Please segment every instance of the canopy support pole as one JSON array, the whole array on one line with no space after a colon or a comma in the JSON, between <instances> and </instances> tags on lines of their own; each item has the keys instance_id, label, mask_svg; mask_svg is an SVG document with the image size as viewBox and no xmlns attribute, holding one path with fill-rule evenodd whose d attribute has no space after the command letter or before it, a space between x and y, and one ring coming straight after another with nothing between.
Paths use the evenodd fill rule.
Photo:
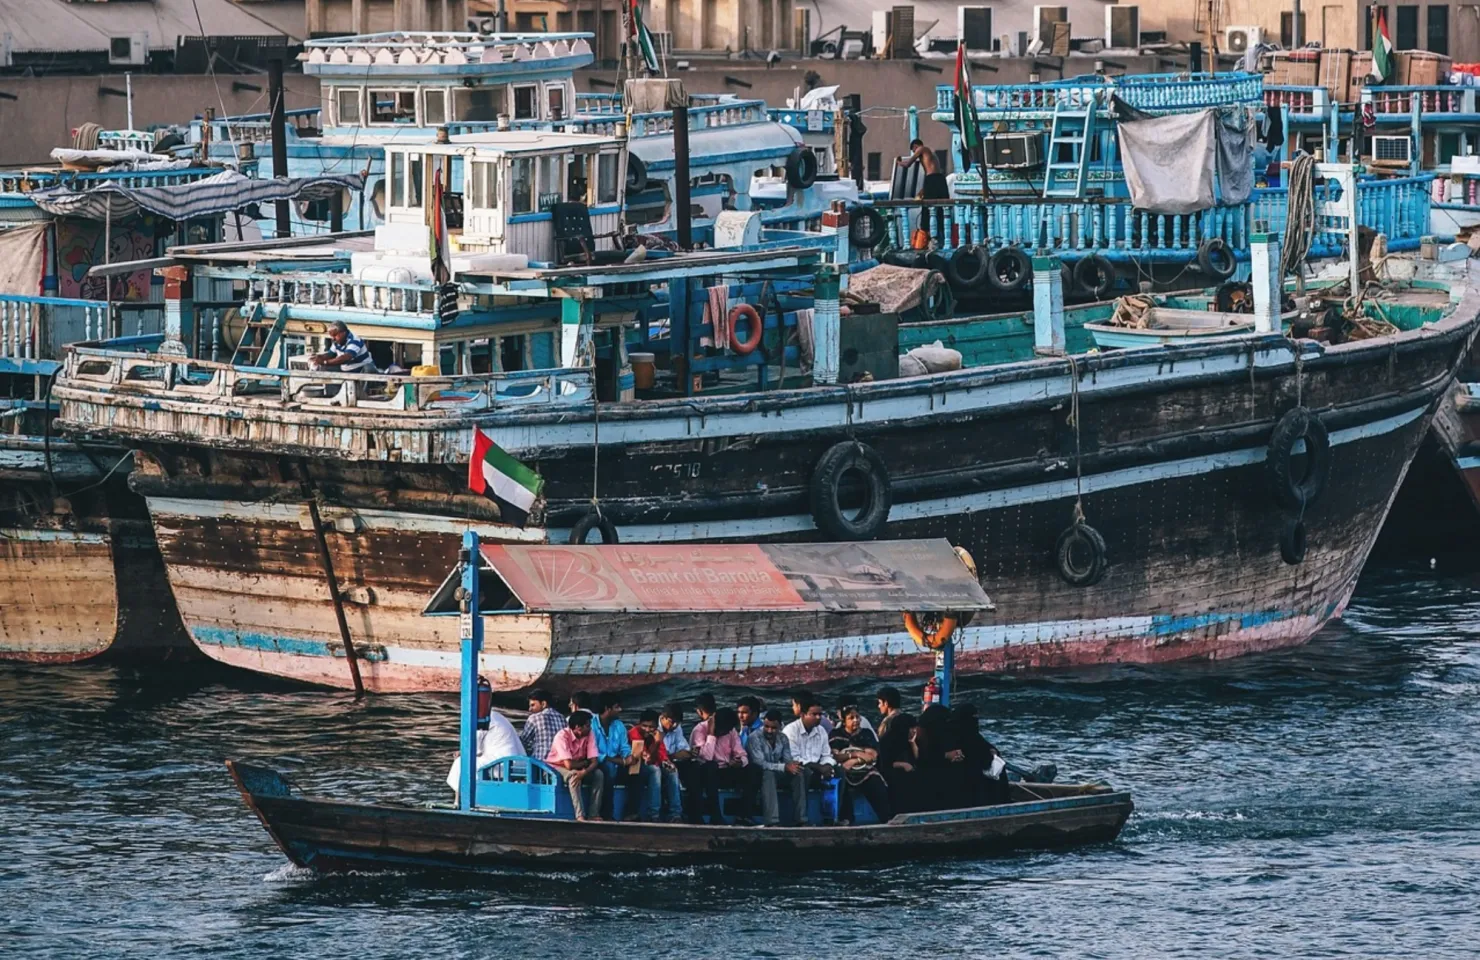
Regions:
<instances>
[{"instance_id":1,"label":"canopy support pole","mask_svg":"<svg viewBox=\"0 0 1480 960\"><path fill-rule=\"evenodd\" d=\"M468 529L464 534L461 552L462 582L459 596L461 655L460 701L460 778L458 801L460 810L469 811L476 807L478 699L477 694L478 660L483 644L483 629L478 592L479 536L474 530Z\"/></svg>"}]
</instances>

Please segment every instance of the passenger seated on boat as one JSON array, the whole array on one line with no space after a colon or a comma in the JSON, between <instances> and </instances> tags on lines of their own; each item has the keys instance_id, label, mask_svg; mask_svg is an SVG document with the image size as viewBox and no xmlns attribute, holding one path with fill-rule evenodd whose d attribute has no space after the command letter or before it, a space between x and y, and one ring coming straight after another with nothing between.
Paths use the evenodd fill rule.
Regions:
<instances>
[{"instance_id":1,"label":"passenger seated on boat","mask_svg":"<svg viewBox=\"0 0 1480 960\"><path fill-rule=\"evenodd\" d=\"M375 364L363 339L352 333L342 321L334 321L329 326L328 331L331 341L327 350L310 358L315 369L324 369L346 373L376 373Z\"/></svg>"},{"instance_id":2,"label":"passenger seated on boat","mask_svg":"<svg viewBox=\"0 0 1480 960\"><path fill-rule=\"evenodd\" d=\"M693 813L697 792L693 781L698 768L690 744L683 731L684 712L681 704L671 703L665 706L659 717L659 727L662 732L664 750L670 762L662 773L664 817L670 824L685 819L696 823L698 815Z\"/></svg>"},{"instance_id":3,"label":"passenger seated on boat","mask_svg":"<svg viewBox=\"0 0 1480 960\"><path fill-rule=\"evenodd\" d=\"M755 793L753 780L759 771L749 769L748 755L740 745L737 713L732 708L719 708L709 720L705 738L698 748L699 772L697 779L700 796L697 808L709 817L710 824L723 823L719 792L727 788L740 791L740 799L734 822L738 825L750 825L749 797Z\"/></svg>"},{"instance_id":4,"label":"passenger seated on boat","mask_svg":"<svg viewBox=\"0 0 1480 960\"><path fill-rule=\"evenodd\" d=\"M881 716L880 722L875 729L876 735L882 740L886 735L890 727L902 714L901 706L902 698L901 692L893 686L885 686L879 690L876 696L877 700L877 708Z\"/></svg>"},{"instance_id":5,"label":"passenger seated on boat","mask_svg":"<svg viewBox=\"0 0 1480 960\"><path fill-rule=\"evenodd\" d=\"M799 719L803 716L805 703L820 703L817 697L808 690L800 690L792 694L791 702L794 719ZM833 721L828 717L824 711L822 717L822 724L826 733L830 735L835 725Z\"/></svg>"},{"instance_id":6,"label":"passenger seated on boat","mask_svg":"<svg viewBox=\"0 0 1480 960\"><path fill-rule=\"evenodd\" d=\"M790 743L793 759L803 767L807 774L808 785L823 788L834 779L836 771L827 731L823 723L825 718L822 708L809 693L800 703L800 717L784 727L783 732Z\"/></svg>"},{"instance_id":7,"label":"passenger seated on boat","mask_svg":"<svg viewBox=\"0 0 1480 960\"><path fill-rule=\"evenodd\" d=\"M879 738L879 754L877 768L888 784L892 812L911 812L921 809L918 794L919 778L916 767L915 740L916 720L911 714L897 710L881 725L882 733Z\"/></svg>"},{"instance_id":8,"label":"passenger seated on boat","mask_svg":"<svg viewBox=\"0 0 1480 960\"><path fill-rule=\"evenodd\" d=\"M696 756L710 735L710 730L717 707L715 698L711 694L705 693L695 697L695 708L699 721L693 728L689 735L690 744Z\"/></svg>"},{"instance_id":9,"label":"passenger seated on boat","mask_svg":"<svg viewBox=\"0 0 1480 960\"><path fill-rule=\"evenodd\" d=\"M1008 802L1010 791L1005 762L998 751L981 733L976 707L971 704L962 704L950 710L950 734L947 758L953 765L959 764L962 770L957 796L954 801L958 806L981 806Z\"/></svg>"},{"instance_id":10,"label":"passenger seated on boat","mask_svg":"<svg viewBox=\"0 0 1480 960\"><path fill-rule=\"evenodd\" d=\"M757 697L747 695L739 698L735 707L739 725L738 729L742 747L748 747L749 736L762 729L762 703Z\"/></svg>"},{"instance_id":11,"label":"passenger seated on boat","mask_svg":"<svg viewBox=\"0 0 1480 960\"><path fill-rule=\"evenodd\" d=\"M843 725L843 718L848 711L857 711L861 728L877 736L877 732L874 726L856 705L852 703L845 703L838 708L833 726L829 730L829 737L834 736Z\"/></svg>"},{"instance_id":12,"label":"passenger seated on boat","mask_svg":"<svg viewBox=\"0 0 1480 960\"><path fill-rule=\"evenodd\" d=\"M611 818L614 789L620 785L628 790L630 800L624 811L624 819L637 819L647 811L655 821L660 803L661 787L659 768L645 762L639 745L636 753L626 725L619 720L623 707L619 693L608 693L601 698L600 712L594 733L606 787L606 804L602 812L603 817Z\"/></svg>"},{"instance_id":13,"label":"passenger seated on boat","mask_svg":"<svg viewBox=\"0 0 1480 960\"><path fill-rule=\"evenodd\" d=\"M863 727L861 714L856 707L844 707L841 726L834 731L829 741L833 757L841 771L842 781L839 802L839 824L847 825L854 820L853 806L855 793L865 797L881 822L886 822L893 816L888 786L877 768L879 742L873 731Z\"/></svg>"},{"instance_id":14,"label":"passenger seated on boat","mask_svg":"<svg viewBox=\"0 0 1480 960\"><path fill-rule=\"evenodd\" d=\"M679 786L676 769L669 759L664 743L664 737L659 728L659 712L649 709L643 711L637 724L628 730L634 754L639 753L639 740L644 765L653 767L662 787L660 794L661 802L655 802L650 806L644 805L643 819L650 822L658 822L662 817L662 804L668 801L668 781L670 774L673 780L671 810L679 810ZM674 822L677 818L670 814L668 822Z\"/></svg>"},{"instance_id":15,"label":"passenger seated on boat","mask_svg":"<svg viewBox=\"0 0 1480 960\"><path fill-rule=\"evenodd\" d=\"M598 700L594 694L586 691L576 691L569 699L569 712L581 711L589 714L594 722L597 715Z\"/></svg>"},{"instance_id":16,"label":"passenger seated on boat","mask_svg":"<svg viewBox=\"0 0 1480 960\"><path fill-rule=\"evenodd\" d=\"M478 718L476 766L480 769L487 764L504 757L526 755L526 750L510 721L496 710L490 710L489 716ZM447 781L456 796L460 793L461 754L454 756Z\"/></svg>"},{"instance_id":17,"label":"passenger seated on boat","mask_svg":"<svg viewBox=\"0 0 1480 960\"><path fill-rule=\"evenodd\" d=\"M537 688L528 695L529 714L520 733L520 739L529 755L542 758L548 754L555 738L566 725L566 715L553 708L551 695L548 690Z\"/></svg>"},{"instance_id":18,"label":"passenger seated on boat","mask_svg":"<svg viewBox=\"0 0 1480 960\"><path fill-rule=\"evenodd\" d=\"M604 777L599 762L599 753L593 733L591 715L582 711L573 711L567 718L567 726L556 738L545 761L558 770L567 785L577 820L599 820L605 793ZM583 795L586 790L590 793L589 800Z\"/></svg>"},{"instance_id":19,"label":"passenger seated on boat","mask_svg":"<svg viewBox=\"0 0 1480 960\"><path fill-rule=\"evenodd\" d=\"M788 790L793 810L793 822L798 826L807 824L807 778L805 770L793 757L789 740L782 732L782 714L774 709L766 713L760 730L749 738L747 753L752 768L758 771L758 789L763 826L776 826L779 822L779 808L778 785L785 785Z\"/></svg>"}]
</instances>

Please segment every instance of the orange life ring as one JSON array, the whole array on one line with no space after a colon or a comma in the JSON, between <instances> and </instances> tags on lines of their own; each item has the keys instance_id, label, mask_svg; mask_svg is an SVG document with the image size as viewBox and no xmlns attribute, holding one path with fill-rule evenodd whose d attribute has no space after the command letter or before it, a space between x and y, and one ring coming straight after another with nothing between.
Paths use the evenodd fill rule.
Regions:
<instances>
[{"instance_id":1,"label":"orange life ring","mask_svg":"<svg viewBox=\"0 0 1480 960\"><path fill-rule=\"evenodd\" d=\"M742 303L734 307L729 313L730 337L730 344L734 351L742 355L749 355L759 346L763 333L763 325L760 313L751 305ZM737 320L742 317L749 318L749 334L746 340L739 340L737 333Z\"/></svg>"},{"instance_id":2,"label":"orange life ring","mask_svg":"<svg viewBox=\"0 0 1480 960\"><path fill-rule=\"evenodd\" d=\"M949 642L957 626L957 616L948 614L941 617L939 624L934 630L928 632L922 627L916 614L906 612L904 616L904 622L907 630L916 644L922 648L932 650L940 650Z\"/></svg>"}]
</instances>

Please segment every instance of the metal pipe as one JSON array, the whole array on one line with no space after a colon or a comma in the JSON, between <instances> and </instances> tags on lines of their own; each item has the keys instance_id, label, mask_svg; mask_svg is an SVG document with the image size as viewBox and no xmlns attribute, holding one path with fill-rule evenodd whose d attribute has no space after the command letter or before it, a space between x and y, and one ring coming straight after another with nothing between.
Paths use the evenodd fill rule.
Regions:
<instances>
[{"instance_id":1,"label":"metal pipe","mask_svg":"<svg viewBox=\"0 0 1480 960\"><path fill-rule=\"evenodd\" d=\"M286 123L283 78L284 64L281 56L274 56L269 62L269 83L271 146L274 178L287 179L287 164ZM290 206L287 199L276 200L276 234L278 238L291 236Z\"/></svg>"},{"instance_id":2,"label":"metal pipe","mask_svg":"<svg viewBox=\"0 0 1480 960\"><path fill-rule=\"evenodd\" d=\"M349 630L342 597L325 536L316 493L311 480L305 479L304 483L310 519L313 526L320 559L326 578L334 608L340 636L346 652L346 656L356 697L362 697L365 691L354 645ZM306 461L302 466L306 478L308 467Z\"/></svg>"},{"instance_id":3,"label":"metal pipe","mask_svg":"<svg viewBox=\"0 0 1480 960\"><path fill-rule=\"evenodd\" d=\"M674 201L676 218L677 240L680 247L686 250L693 249L690 186L688 109L688 98L685 94L684 103L672 107L675 168Z\"/></svg>"}]
</instances>

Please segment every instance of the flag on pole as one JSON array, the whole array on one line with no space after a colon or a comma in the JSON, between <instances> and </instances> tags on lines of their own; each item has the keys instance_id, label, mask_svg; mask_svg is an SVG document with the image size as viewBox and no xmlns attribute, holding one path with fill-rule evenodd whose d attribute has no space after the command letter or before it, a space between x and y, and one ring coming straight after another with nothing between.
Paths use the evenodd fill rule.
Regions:
<instances>
[{"instance_id":1,"label":"flag on pole","mask_svg":"<svg viewBox=\"0 0 1480 960\"><path fill-rule=\"evenodd\" d=\"M661 64L651 34L642 19L640 0L630 0L629 9L629 20L630 40L636 44L648 73L657 76L661 71Z\"/></svg>"},{"instance_id":2,"label":"flag on pole","mask_svg":"<svg viewBox=\"0 0 1480 960\"><path fill-rule=\"evenodd\" d=\"M1385 7L1373 6L1374 24L1372 50L1372 64L1370 76L1375 83L1382 84L1392 74L1392 61L1391 56L1393 47L1388 28Z\"/></svg>"},{"instance_id":3,"label":"flag on pole","mask_svg":"<svg viewBox=\"0 0 1480 960\"><path fill-rule=\"evenodd\" d=\"M969 171L981 143L980 125L974 102L966 55L966 46L964 42L958 44L954 94L955 108L955 120L961 143L962 171Z\"/></svg>"},{"instance_id":4,"label":"flag on pole","mask_svg":"<svg viewBox=\"0 0 1480 960\"><path fill-rule=\"evenodd\" d=\"M468 488L493 500L500 507L500 515L506 522L522 528L526 523L531 510L541 493L544 481L539 474L501 449L486 432L474 426L472 450L469 466Z\"/></svg>"},{"instance_id":5,"label":"flag on pole","mask_svg":"<svg viewBox=\"0 0 1480 960\"><path fill-rule=\"evenodd\" d=\"M427 208L427 220L429 231L429 253L431 261L431 271L436 282L445 283L451 278L450 269L450 254L446 221L443 205L444 191L441 168L434 169L430 201Z\"/></svg>"}]
</instances>

